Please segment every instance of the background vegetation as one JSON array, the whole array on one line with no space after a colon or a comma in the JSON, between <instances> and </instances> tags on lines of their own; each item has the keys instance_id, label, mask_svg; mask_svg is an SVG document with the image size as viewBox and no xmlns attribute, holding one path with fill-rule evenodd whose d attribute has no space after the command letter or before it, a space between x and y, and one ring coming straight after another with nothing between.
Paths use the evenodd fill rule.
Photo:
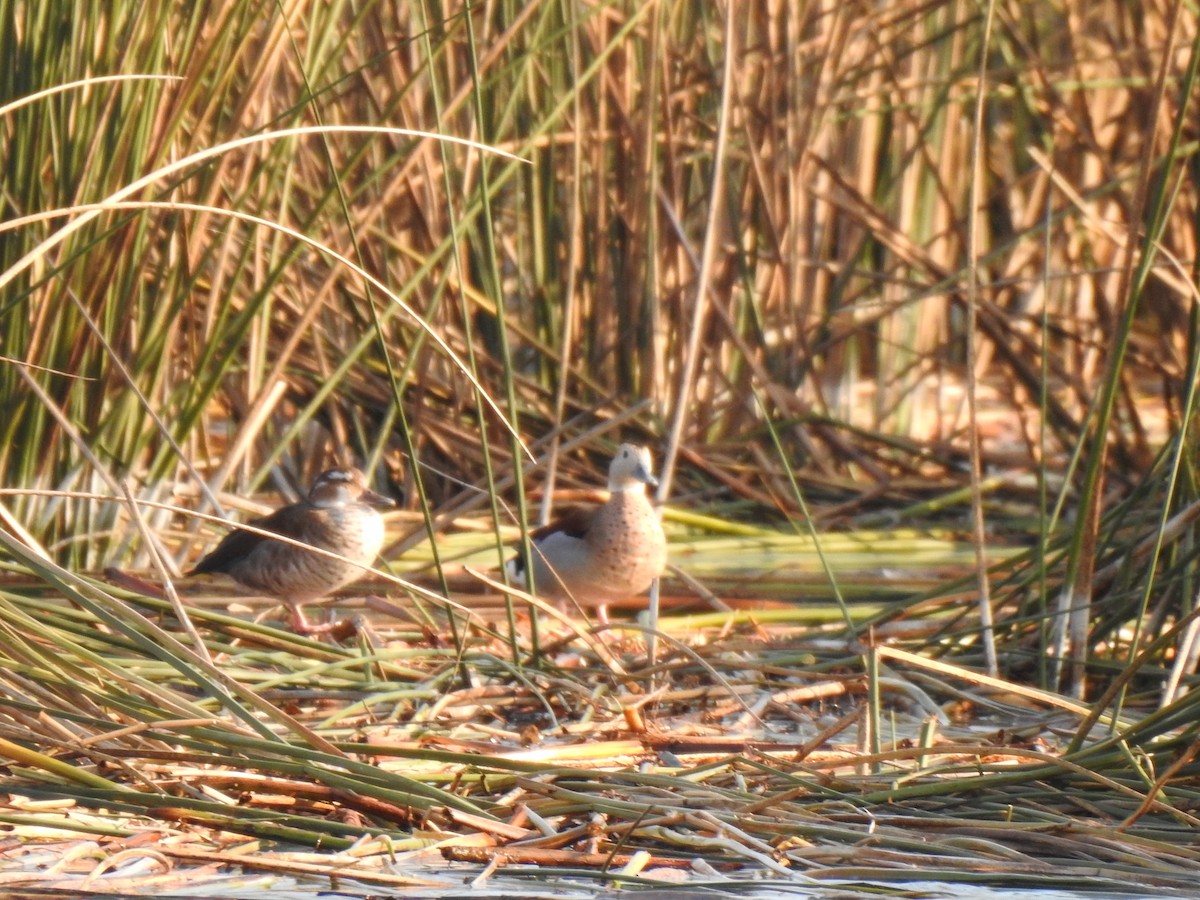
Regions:
<instances>
[{"instance_id":1,"label":"background vegetation","mask_svg":"<svg viewBox=\"0 0 1200 900\"><path fill-rule=\"evenodd\" d=\"M486 548L491 565L507 553L487 534L542 515L555 486L594 486L617 439L649 442L663 463L676 561L728 595L740 592L719 580L747 546L704 540L728 534L810 562L802 578L752 579L751 595L872 600L847 616L856 635L914 624L913 650L1095 701L1096 716L1133 699L1173 711L1135 737L1145 747L1186 720L1193 658L1197 217L1197 11L1183 2L667 3L338 3L96 4L0 0L0 373L0 520L12 739L44 749L51 733L28 717L34 708L77 716L80 671L97 692L73 731L98 735L112 723L211 716L174 693L200 685L269 745L263 714L334 769L334 745L243 692L275 664L306 685L290 664L237 657L220 613L204 614L193 646L172 643L88 577L108 565L177 575L217 530L177 508L224 514L252 494L300 487L332 458L361 463L420 516L398 519L392 562L436 532L443 554ZM464 644L420 672L428 701L464 670ZM808 528L845 532L867 556L816 556ZM375 697L376 681L419 676L372 658L353 688ZM943 541L931 555L878 529L900 522ZM178 739L210 754L229 734L214 723ZM114 648L165 667L159 683L111 659ZM476 671L504 679L525 660L510 627L510 662ZM207 660L235 652L229 685ZM857 651L828 662L862 672ZM45 596L74 601L48 614Z\"/></svg>"}]
</instances>

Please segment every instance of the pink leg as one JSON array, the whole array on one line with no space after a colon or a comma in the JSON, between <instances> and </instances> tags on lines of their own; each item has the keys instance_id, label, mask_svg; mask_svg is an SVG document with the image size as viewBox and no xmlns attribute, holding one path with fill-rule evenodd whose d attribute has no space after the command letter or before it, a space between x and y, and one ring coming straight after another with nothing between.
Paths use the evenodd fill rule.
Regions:
<instances>
[{"instance_id":1,"label":"pink leg","mask_svg":"<svg viewBox=\"0 0 1200 900\"><path fill-rule=\"evenodd\" d=\"M313 623L308 620L301 605L288 603L287 607L289 611L289 625L294 632L303 636L330 635L335 640L342 640L354 635L358 629L357 617L338 621L322 623Z\"/></svg>"},{"instance_id":2,"label":"pink leg","mask_svg":"<svg viewBox=\"0 0 1200 900\"><path fill-rule=\"evenodd\" d=\"M300 604L285 604L289 613L289 624L292 630L298 634L305 635L314 633L314 629L320 629L321 626L310 623L305 614Z\"/></svg>"}]
</instances>

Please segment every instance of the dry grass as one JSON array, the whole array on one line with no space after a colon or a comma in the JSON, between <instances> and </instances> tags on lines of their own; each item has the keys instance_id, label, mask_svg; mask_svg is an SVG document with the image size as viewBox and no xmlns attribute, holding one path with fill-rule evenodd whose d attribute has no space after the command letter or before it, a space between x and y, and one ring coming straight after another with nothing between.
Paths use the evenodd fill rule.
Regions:
<instances>
[{"instance_id":1,"label":"dry grass","mask_svg":"<svg viewBox=\"0 0 1200 900\"><path fill-rule=\"evenodd\" d=\"M617 4L287 6L235 0L210 8L130 6L101 11L0 0L0 40L13 64L0 71L0 619L0 721L14 825L41 826L42 803L70 803L67 830L101 829L122 852L146 834L201 830L217 854L230 832L354 852L357 836L502 843L612 855L637 851L812 877L900 879L912 864L970 880L1051 883L1039 859L1052 849L1075 883L1176 885L1193 879L1192 794L1196 482L1192 446L1197 361L1196 11L1178 3ZM112 564L170 583L217 531L193 512L226 513L304 483L333 456L362 463L409 508L392 519L390 602L414 608L371 643L342 647L305 643L195 598L192 635L169 604L125 597L86 576ZM616 654L506 608L461 566L494 568L528 522L569 492L591 490L617 438L650 442L663 462L673 556L686 575L667 582L669 658L652 673L634 643ZM704 586L737 606L777 606L682 618ZM730 741L693 751L664 746L654 727L681 738ZM962 708L943 745L920 722ZM608 766L565 758L583 744L612 751ZM632 713L661 684L647 727ZM491 608L485 621L445 601ZM999 721L980 738L982 709Z\"/></svg>"}]
</instances>

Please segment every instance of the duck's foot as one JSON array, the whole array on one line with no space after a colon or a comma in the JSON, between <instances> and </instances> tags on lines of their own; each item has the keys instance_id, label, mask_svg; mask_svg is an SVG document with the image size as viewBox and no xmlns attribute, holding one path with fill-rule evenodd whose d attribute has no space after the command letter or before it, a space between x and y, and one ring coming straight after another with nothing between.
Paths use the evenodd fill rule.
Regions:
<instances>
[{"instance_id":1,"label":"duck's foot","mask_svg":"<svg viewBox=\"0 0 1200 900\"><path fill-rule=\"evenodd\" d=\"M289 626L296 634L306 637L321 637L328 636L331 640L339 642L347 640L356 636L360 629L361 616L355 616L331 622L315 623L309 621L300 606L288 604Z\"/></svg>"}]
</instances>

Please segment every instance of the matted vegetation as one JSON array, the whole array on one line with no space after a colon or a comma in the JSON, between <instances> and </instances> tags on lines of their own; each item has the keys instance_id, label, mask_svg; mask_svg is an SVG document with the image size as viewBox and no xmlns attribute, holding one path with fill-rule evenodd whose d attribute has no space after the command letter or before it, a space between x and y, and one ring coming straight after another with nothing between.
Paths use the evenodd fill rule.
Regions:
<instances>
[{"instance_id":1,"label":"matted vegetation","mask_svg":"<svg viewBox=\"0 0 1200 900\"><path fill-rule=\"evenodd\" d=\"M486 861L519 873L650 885L678 866L693 886L761 876L815 884L914 880L1187 890L1196 879L1195 482L1197 12L1181 3L591 4L148 5L105 8L1 0L0 129L0 754L6 761L0 818L12 831L0 883L160 891L179 875L121 874L129 859L403 883L443 852L474 876ZM361 637L338 645L293 637L179 576L234 514L245 517L335 459L360 464L407 507L388 518L390 542ZM593 490L618 439L650 443L662 465L673 563L653 663L640 619L599 634L502 590L498 565L552 504ZM164 600L109 583L108 566L167 586Z\"/></svg>"}]
</instances>

